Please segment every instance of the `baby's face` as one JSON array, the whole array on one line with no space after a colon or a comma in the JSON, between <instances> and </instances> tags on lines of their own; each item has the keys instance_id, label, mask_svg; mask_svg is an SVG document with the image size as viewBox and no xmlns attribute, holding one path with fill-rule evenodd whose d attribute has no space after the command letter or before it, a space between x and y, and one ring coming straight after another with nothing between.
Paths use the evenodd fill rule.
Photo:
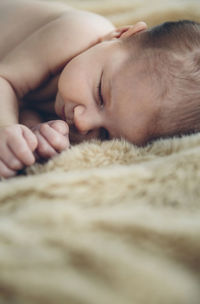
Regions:
<instances>
[{"instance_id":1,"label":"baby's face","mask_svg":"<svg viewBox=\"0 0 200 304\"><path fill-rule=\"evenodd\" d=\"M122 45L121 41L117 39L100 43L84 52L70 61L65 67L61 74L58 85L58 92L55 105L56 113L61 117L67 121L70 126L70 139L72 143L79 142L95 138L105 139L120 138L124 138L133 143L139 145L143 144L148 140L148 136L156 106L152 98L151 86L143 73L144 67L142 62L139 58L131 67L127 64L128 52Z\"/></svg>"}]
</instances>

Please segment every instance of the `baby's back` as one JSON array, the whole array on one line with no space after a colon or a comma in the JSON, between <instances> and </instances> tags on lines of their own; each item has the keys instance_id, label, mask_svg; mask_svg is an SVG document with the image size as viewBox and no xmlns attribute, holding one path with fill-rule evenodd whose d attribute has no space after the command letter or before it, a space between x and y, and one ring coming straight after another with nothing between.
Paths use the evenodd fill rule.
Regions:
<instances>
[{"instance_id":1,"label":"baby's back","mask_svg":"<svg viewBox=\"0 0 200 304\"><path fill-rule=\"evenodd\" d=\"M18 45L34 32L52 20L56 18L63 13L64 10L68 10L66 5L59 3L60 4L41 2L37 1L17 0L0 0L0 28L4 30L1 31L0 40L0 60L3 60L4 56L13 51L17 45Z\"/></svg>"}]
</instances>

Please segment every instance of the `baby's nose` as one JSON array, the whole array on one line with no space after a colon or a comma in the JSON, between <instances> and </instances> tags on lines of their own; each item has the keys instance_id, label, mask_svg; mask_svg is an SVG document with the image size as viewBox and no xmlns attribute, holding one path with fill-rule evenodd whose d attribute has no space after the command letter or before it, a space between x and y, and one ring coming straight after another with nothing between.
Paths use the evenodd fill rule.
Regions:
<instances>
[{"instance_id":1,"label":"baby's nose","mask_svg":"<svg viewBox=\"0 0 200 304\"><path fill-rule=\"evenodd\" d=\"M101 118L99 113L94 109L89 109L85 106L81 105L79 105L75 107L74 112L74 122L77 129L80 133L81 134L85 136L90 132L91 133L92 131L101 127Z\"/></svg>"}]
</instances>

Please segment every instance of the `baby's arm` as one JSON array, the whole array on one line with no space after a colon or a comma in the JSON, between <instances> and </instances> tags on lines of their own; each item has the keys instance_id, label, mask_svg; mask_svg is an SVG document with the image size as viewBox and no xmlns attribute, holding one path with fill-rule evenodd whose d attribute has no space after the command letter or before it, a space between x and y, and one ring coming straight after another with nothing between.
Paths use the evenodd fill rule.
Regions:
<instances>
[{"instance_id":1,"label":"baby's arm","mask_svg":"<svg viewBox=\"0 0 200 304\"><path fill-rule=\"evenodd\" d=\"M74 57L91 47L100 42L103 37L112 31L114 27L111 22L102 16L89 12L76 10L72 10L72 11L64 13L60 18L54 21L54 25L49 23L49 27L46 32L44 30L42 38L46 46L48 45L48 51L46 54L46 59L50 68L54 71L55 68L63 67L68 62Z\"/></svg>"},{"instance_id":2,"label":"baby's arm","mask_svg":"<svg viewBox=\"0 0 200 304\"><path fill-rule=\"evenodd\" d=\"M10 177L16 174L16 171L22 169L26 165L30 165L34 163L35 159L33 153L37 145L37 140L35 135L25 126L18 124L18 100L14 91L12 87L9 82L5 79L0 77L0 90L1 94L0 101L0 177Z\"/></svg>"}]
</instances>

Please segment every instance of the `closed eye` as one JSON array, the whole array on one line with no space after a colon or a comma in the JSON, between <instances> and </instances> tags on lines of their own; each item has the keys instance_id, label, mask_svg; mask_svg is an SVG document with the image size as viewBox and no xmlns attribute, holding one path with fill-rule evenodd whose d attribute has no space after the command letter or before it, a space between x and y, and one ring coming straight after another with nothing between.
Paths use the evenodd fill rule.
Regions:
<instances>
[{"instance_id":1,"label":"closed eye","mask_svg":"<svg viewBox=\"0 0 200 304\"><path fill-rule=\"evenodd\" d=\"M102 71L101 75L98 87L98 96L100 109L101 108L105 107L104 106L104 101L102 95L102 89L101 84L102 86L102 79L103 73Z\"/></svg>"}]
</instances>

